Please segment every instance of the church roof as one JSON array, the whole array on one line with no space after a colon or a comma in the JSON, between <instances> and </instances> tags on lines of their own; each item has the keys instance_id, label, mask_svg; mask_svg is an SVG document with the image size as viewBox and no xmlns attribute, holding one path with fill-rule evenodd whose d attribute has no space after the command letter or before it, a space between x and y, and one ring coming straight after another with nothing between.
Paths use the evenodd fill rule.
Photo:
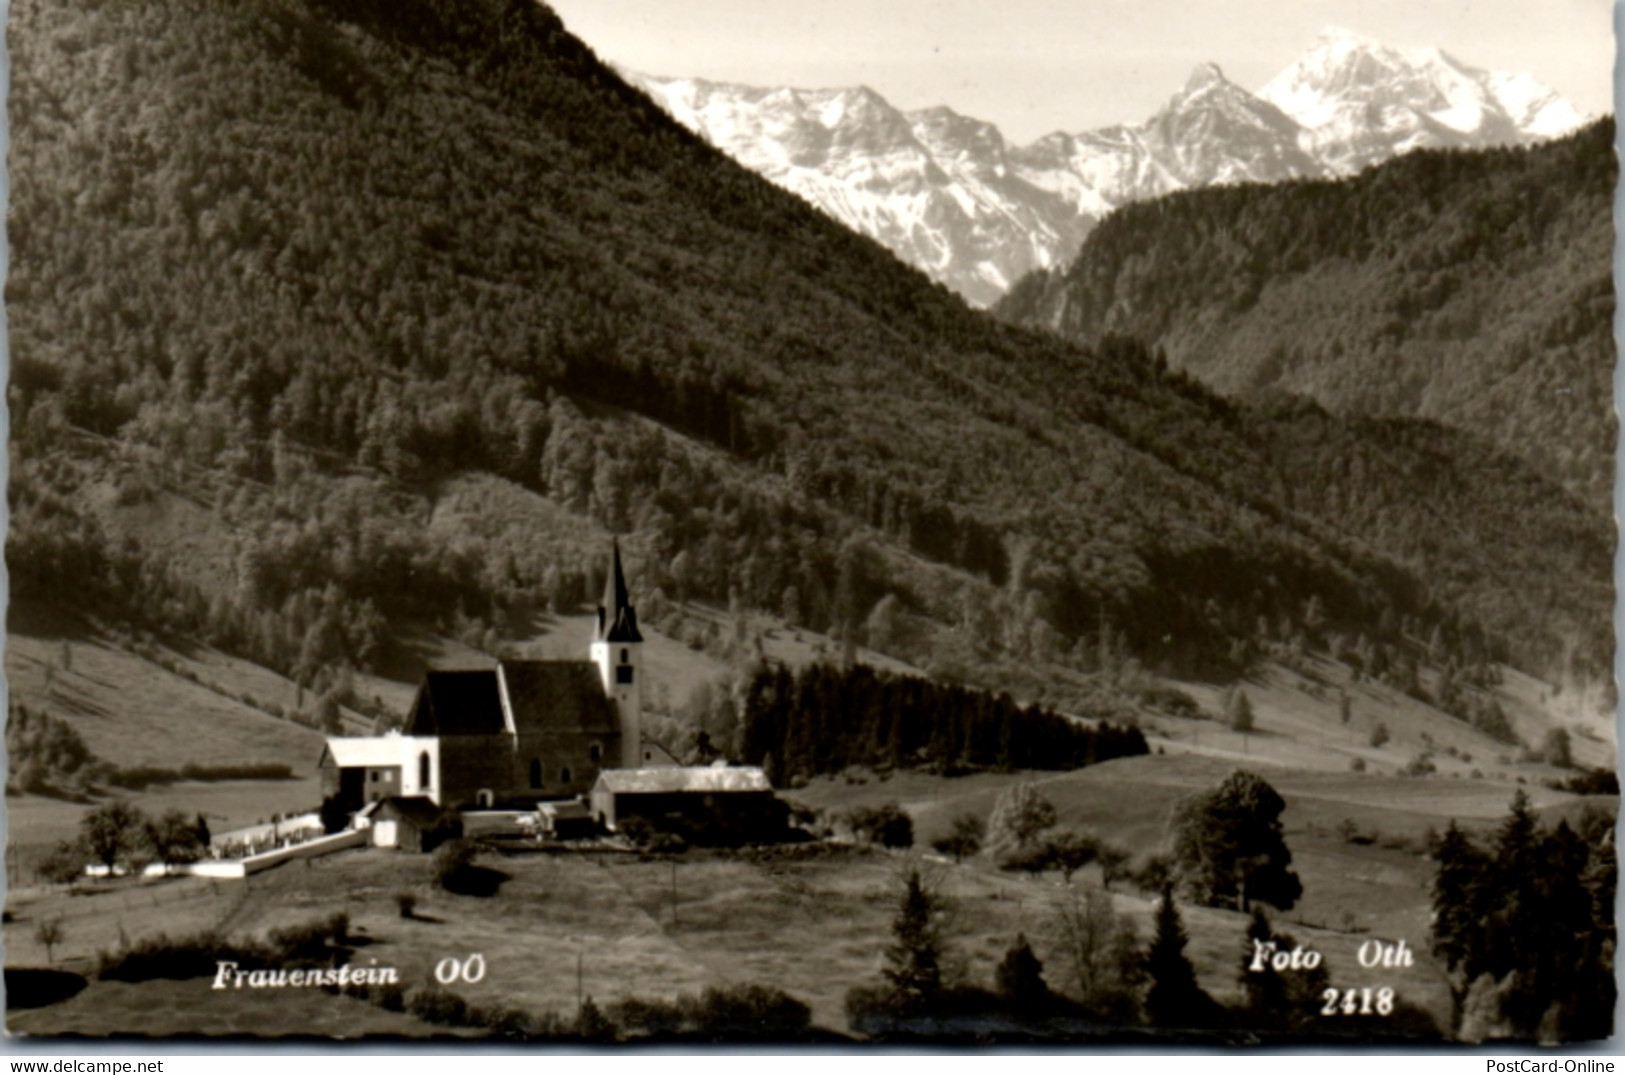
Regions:
<instances>
[{"instance_id":1,"label":"church roof","mask_svg":"<svg viewBox=\"0 0 1625 1075\"><path fill-rule=\"evenodd\" d=\"M503 661L501 668L513 714L516 732L520 735L554 732L592 732L614 735L619 729L616 713L605 693L598 665L589 661Z\"/></svg>"},{"instance_id":2,"label":"church roof","mask_svg":"<svg viewBox=\"0 0 1625 1075\"><path fill-rule=\"evenodd\" d=\"M617 542L613 545L612 566L606 578L605 592L598 610L598 622L596 636L600 641L615 642L642 642L637 626L635 610L630 601Z\"/></svg>"},{"instance_id":3,"label":"church roof","mask_svg":"<svg viewBox=\"0 0 1625 1075\"><path fill-rule=\"evenodd\" d=\"M428 671L407 719L405 733L414 736L485 736L506 734L507 724L503 710L502 689L505 685L515 732L520 735L566 732L612 734L619 731L618 717L604 690L598 666L590 661L518 661L503 661L499 669Z\"/></svg>"},{"instance_id":4,"label":"church roof","mask_svg":"<svg viewBox=\"0 0 1625 1075\"><path fill-rule=\"evenodd\" d=\"M760 767L669 767L634 769L607 769L602 771L594 790L601 788L617 794L631 793L635 794L689 792L699 793L722 792L771 792L773 788Z\"/></svg>"},{"instance_id":5,"label":"church roof","mask_svg":"<svg viewBox=\"0 0 1625 1075\"><path fill-rule=\"evenodd\" d=\"M505 727L496 669L428 671L420 687L406 723L406 733L415 736L469 736L502 734Z\"/></svg>"}]
</instances>

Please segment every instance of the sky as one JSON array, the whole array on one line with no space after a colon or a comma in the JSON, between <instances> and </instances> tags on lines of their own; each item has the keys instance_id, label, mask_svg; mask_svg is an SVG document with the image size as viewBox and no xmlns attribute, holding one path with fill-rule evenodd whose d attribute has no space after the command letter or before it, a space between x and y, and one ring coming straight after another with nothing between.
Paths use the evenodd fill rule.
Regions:
<instances>
[{"instance_id":1,"label":"sky","mask_svg":"<svg viewBox=\"0 0 1625 1075\"><path fill-rule=\"evenodd\" d=\"M756 85L813 88L867 85L904 110L941 104L999 126L1009 140L1022 144L1055 130L1078 131L1148 117L1182 86L1195 64L1214 61L1232 81L1254 91L1311 46L1323 27L1337 26L1398 46L1437 45L1465 64L1487 69L1532 73L1588 113L1612 112L1614 51L1611 0L1247 0L733 0L547 0L569 27L604 59L647 74L694 77Z\"/></svg>"}]
</instances>

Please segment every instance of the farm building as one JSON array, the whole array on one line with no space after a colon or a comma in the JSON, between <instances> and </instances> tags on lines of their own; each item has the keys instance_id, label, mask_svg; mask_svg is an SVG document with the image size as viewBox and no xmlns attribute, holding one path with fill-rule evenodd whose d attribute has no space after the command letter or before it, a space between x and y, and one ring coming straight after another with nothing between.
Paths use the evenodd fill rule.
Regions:
<instances>
[{"instance_id":1,"label":"farm building","mask_svg":"<svg viewBox=\"0 0 1625 1075\"><path fill-rule=\"evenodd\" d=\"M400 797L395 796L370 804L360 814L368 820L372 846L397 848L403 851L423 853L432 851L442 843L462 836L462 823L456 812L440 806L425 796Z\"/></svg>"},{"instance_id":2,"label":"farm building","mask_svg":"<svg viewBox=\"0 0 1625 1075\"><path fill-rule=\"evenodd\" d=\"M539 831L556 839L579 839L597 835L598 824L586 802L575 801L559 803L544 803L539 808L537 819Z\"/></svg>"},{"instance_id":3,"label":"farm building","mask_svg":"<svg viewBox=\"0 0 1625 1075\"><path fill-rule=\"evenodd\" d=\"M328 740L319 764L324 796L338 795L352 810L390 797L419 793L416 771L412 769L410 744L401 744L399 736L363 738L332 737Z\"/></svg>"},{"instance_id":4,"label":"farm building","mask_svg":"<svg viewBox=\"0 0 1625 1075\"><path fill-rule=\"evenodd\" d=\"M587 660L545 661L524 660L500 661L495 668L428 671L400 732L365 738L330 737L320 763L324 796L335 796L352 812L391 796L423 796L447 808L533 804L585 795L606 767L637 768L665 763L665 752L642 740L642 641L616 546Z\"/></svg>"},{"instance_id":5,"label":"farm building","mask_svg":"<svg viewBox=\"0 0 1625 1075\"><path fill-rule=\"evenodd\" d=\"M632 817L644 818L657 828L678 833L701 842L730 842L772 837L783 830L786 811L760 767L730 767L720 764L707 767L608 769L600 775L590 794L591 811L600 824L615 830Z\"/></svg>"}]
</instances>

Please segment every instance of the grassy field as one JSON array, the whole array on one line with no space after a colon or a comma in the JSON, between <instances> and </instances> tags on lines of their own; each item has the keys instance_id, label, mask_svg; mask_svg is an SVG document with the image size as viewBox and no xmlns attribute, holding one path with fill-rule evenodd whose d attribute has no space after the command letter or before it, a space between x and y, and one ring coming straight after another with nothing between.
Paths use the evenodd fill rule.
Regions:
<instances>
[{"instance_id":1,"label":"grassy field","mask_svg":"<svg viewBox=\"0 0 1625 1075\"><path fill-rule=\"evenodd\" d=\"M12 923L5 928L8 967L46 967L34 930L42 919L61 918L66 936L54 963L80 975L123 939L212 928L253 934L342 910L371 942L362 953L421 985L439 960L483 954L489 969L483 982L460 988L470 1002L573 1013L579 992L605 1003L629 995L671 997L709 984L763 982L805 999L821 1026L844 1031L846 990L877 978L888 937L902 855L851 848L803 858L692 853L672 862L614 853L510 856L485 860L508 876L495 898L450 896L429 884L427 859L368 850L282 866L245 883L176 879L72 895L34 885L29 865L57 840L72 836L89 804L30 794L7 798ZM1283 823L1306 894L1277 924L1323 952L1338 985L1387 984L1443 1022L1450 1002L1442 977L1427 958L1431 864L1421 852L1427 836L1455 820L1480 833L1494 826L1521 785L1547 819L1574 815L1585 802L1541 785L1564 775L1387 686L1352 682L1342 665L1311 657L1296 670L1265 662L1243 683L1257 718L1252 734L1231 732L1220 720L1141 715L1153 754L1066 773L822 777L786 795L803 806L832 811L896 800L912 814L921 848L967 811L986 818L1000 792L1022 778L1038 783L1065 825L1080 827L1143 856L1161 848L1174 804L1242 767L1261 773L1287 800ZM266 668L171 639L132 640L57 610L13 607L5 666L14 699L69 720L98 755L119 765L287 763L299 780L172 784L125 796L147 811L203 813L216 832L313 807L319 798L315 769L323 737L272 712L300 704L298 688ZM293 1006L256 994L222 996L202 982L91 985L70 1000L11 1016L13 1030L30 1033L150 1031L427 1034L433 1027L347 999L307 994ZM1018 932L1030 937L1055 983L1062 975L1053 908L1070 895L1056 878L1003 875L982 856L963 865L931 864L953 905L954 968L984 986ZM650 709L677 712L700 685L730 674L706 639L733 637L738 625L726 611L686 605L665 633L645 623ZM1510 671L1498 694L1524 740L1537 743L1552 726L1570 727L1577 761L1614 765L1614 728L1593 716L1594 703ZM1233 912L1186 908L1191 955L1205 987L1223 1002L1235 999L1245 920ZM423 662L467 666L492 659L454 640L422 632L405 645L406 663L357 680L361 690L404 712ZM797 666L838 653L829 639L752 614L743 629L769 657ZM591 616L545 616L509 648L528 658L584 657ZM435 525L463 526L512 490L471 485L449 488ZM1401 975L1358 967L1358 946L1374 938L1406 941L1420 961ZM1114 900L1150 936L1149 894L1122 890ZM1214 684L1180 683L1211 719L1223 710L1223 690ZM1395 775L1426 750L1440 771L1420 779ZM419 916L401 919L395 897L408 890L419 898ZM859 659L902 673L910 667L862 650ZM1387 725L1390 742L1371 747L1372 726ZM269 1010L287 1013L272 1029L255 1020ZM1344 725L1337 700L1348 691L1352 718ZM1099 885L1098 871L1087 869L1074 883Z\"/></svg>"},{"instance_id":2,"label":"grassy field","mask_svg":"<svg viewBox=\"0 0 1625 1075\"><path fill-rule=\"evenodd\" d=\"M1426 752L1441 775L1470 778L1475 770L1487 776L1525 777L1532 782L1565 775L1554 768L1521 758L1522 748L1493 739L1468 724L1382 683L1353 680L1347 667L1319 655L1304 658L1302 673L1273 662L1262 662L1238 687L1245 692L1255 713L1255 731L1245 735L1230 730L1221 719L1191 720L1152 717L1146 726L1151 740L1171 752L1199 753L1257 764L1275 764L1299 769L1348 772L1357 759L1372 773L1399 773L1418 755ZM1539 748L1550 729L1562 726L1571 732L1571 751L1576 765L1611 768L1617 763L1611 710L1597 701L1554 695L1552 687L1503 667L1504 682L1495 694L1523 742ZM1223 713L1225 689L1210 683L1177 683L1214 718ZM1388 731L1387 743L1372 747L1372 732L1379 723ZM1345 691L1350 699L1350 721L1341 721L1340 697ZM1424 686L1431 686L1437 677L1428 675Z\"/></svg>"},{"instance_id":3,"label":"grassy field","mask_svg":"<svg viewBox=\"0 0 1625 1075\"><path fill-rule=\"evenodd\" d=\"M845 1030L844 996L851 985L878 980L905 855L857 848L797 860L697 854L672 862L619 854L519 855L482 860L508 877L494 898L454 896L430 888L423 861L383 851L354 852L304 866L283 867L254 879L246 893L221 905L210 896L165 903L123 920L174 932L219 922L236 932L257 934L343 909L355 930L370 939L363 956L399 970L404 983L425 986L440 959L484 955L489 970L483 982L455 987L469 1002L573 1013L579 990L602 1004L629 996L670 997L711 984L758 982L775 985L808 1002L818 1025ZM1067 893L1054 879L1016 878L974 863L959 867L936 865L939 889L951 900L952 969L968 980L990 985L994 969L1018 933L1025 933L1056 976L1062 973L1053 924L1054 907ZM76 1000L13 1018L15 1030L55 1034L81 1026L90 1010L105 1033L140 1028L148 1010L127 987L96 981ZM1246 921L1238 914L1187 907L1188 951L1206 987L1222 1001L1237 998L1236 966ZM201 980L173 986L201 1033L227 1033L242 1013ZM1322 949L1340 984L1371 981L1352 958L1359 936L1299 929L1298 939ZM85 972L98 935L84 918L68 920L68 940L57 953L60 967ZM26 936L30 922L57 909L44 898L22 909L6 937L15 961L43 960ZM1436 975L1410 973L1405 995L1422 1005L1439 1009L1446 999ZM1117 894L1117 905L1148 937L1151 906L1143 894ZM394 895L408 889L420 896L416 919L400 919ZM279 1018L267 1033L307 1029ZM118 901L113 893L79 900Z\"/></svg>"},{"instance_id":4,"label":"grassy field","mask_svg":"<svg viewBox=\"0 0 1625 1075\"><path fill-rule=\"evenodd\" d=\"M160 980L140 983L98 982L71 999L44 1009L8 1013L7 1029L16 1036L82 1035L87 1037L126 1036L160 1038L194 1035L252 1037L280 1036L275 1027L286 1026L288 1035L328 1039L357 1039L371 1036L422 1037L446 1035L446 1028L433 1026L405 1013L393 1013L359 999L329 995L318 990L212 991L208 980L172 981Z\"/></svg>"},{"instance_id":5,"label":"grassy field","mask_svg":"<svg viewBox=\"0 0 1625 1075\"><path fill-rule=\"evenodd\" d=\"M39 892L10 904L15 918L4 934L11 966L46 965L32 932L41 918L63 917L67 937L56 953L58 967L82 973L119 937L215 928L249 935L343 911L368 942L361 956L399 969L404 984L425 985L439 960L483 955L489 971L480 983L456 987L470 1003L572 1013L581 994L604 1004L627 996L670 997L711 984L758 982L777 986L808 1002L819 1025L845 1031L844 998L849 987L878 978L906 854L833 844L795 854L691 852L672 861L609 851L485 855L481 862L505 876L495 897L454 896L432 886L427 858L366 849L279 867L242 884L181 879L81 896ZM1280 772L1267 773L1289 803L1284 825L1306 893L1299 907L1277 918L1278 926L1322 953L1338 986L1387 985L1443 1023L1450 1009L1446 981L1427 955L1429 862L1418 852L1422 835L1455 819L1482 830L1504 814L1511 789L1497 782ZM1036 878L1000 873L981 855L961 865L926 862L951 904L952 967L967 980L986 985L1017 933L1027 934L1056 984L1065 980L1053 909L1069 892L1054 874ZM1172 803L1230 771L1222 758L1153 757L1120 760L1070 774L1035 774L1062 818L1142 852L1158 845ZM836 808L897 798L911 810L923 843L962 811L983 812L1015 777L986 774L951 780L914 775L860 784L821 780L796 794L805 805ZM1221 1001L1236 1001L1246 919L1234 912L1183 906L1190 955L1204 987ZM66 1032L96 1013L96 1025L112 1032L141 1025L147 1010L127 988L94 982L76 999L15 1017L15 1028L34 1033ZM223 1007L204 981L165 986L186 999L199 1033L228 1033L242 1017L240 997ZM1418 962L1402 971L1360 967L1355 953L1372 939L1405 940ZM1149 894L1119 887L1113 898L1147 940L1151 931ZM1531 796L1548 816L1574 808L1575 797L1536 788ZM1373 841L1349 844L1337 830L1351 818ZM416 918L402 919L395 898L406 891L418 897ZM1074 886L1100 884L1093 867L1075 877Z\"/></svg>"},{"instance_id":6,"label":"grassy field","mask_svg":"<svg viewBox=\"0 0 1625 1075\"><path fill-rule=\"evenodd\" d=\"M284 763L298 771L312 769L321 751L322 736L312 729L281 719L240 700L244 693L266 704L294 703L291 684L256 665L200 648L155 646L169 663L195 670L197 682L132 652L129 645L78 621L35 607L14 606L9 612L5 669L12 702L46 710L70 722L95 754L121 767L151 765L177 768L188 761L198 764Z\"/></svg>"},{"instance_id":7,"label":"grassy field","mask_svg":"<svg viewBox=\"0 0 1625 1075\"><path fill-rule=\"evenodd\" d=\"M1428 831L1441 832L1454 820L1470 832L1486 834L1506 812L1517 786L1498 781L1305 772L1193 754L1121 759L1069 773L985 774L949 779L907 773L855 785L839 779L820 779L790 796L805 805L831 811L898 800L916 820L916 840L923 845L946 833L954 818L966 812L986 818L1001 790L1021 780L1031 780L1055 804L1059 821L1115 841L1139 857L1162 846L1170 814L1180 798L1217 784L1238 767L1261 773L1287 800L1282 825L1306 894L1285 921L1409 940L1413 948L1426 937L1430 911L1426 893L1432 865L1422 853ZM1533 805L1549 819L1573 815L1585 800L1538 786L1526 786ZM1365 843L1349 843L1341 829L1351 821ZM1614 799L1599 799L1600 808L1615 809Z\"/></svg>"}]
</instances>

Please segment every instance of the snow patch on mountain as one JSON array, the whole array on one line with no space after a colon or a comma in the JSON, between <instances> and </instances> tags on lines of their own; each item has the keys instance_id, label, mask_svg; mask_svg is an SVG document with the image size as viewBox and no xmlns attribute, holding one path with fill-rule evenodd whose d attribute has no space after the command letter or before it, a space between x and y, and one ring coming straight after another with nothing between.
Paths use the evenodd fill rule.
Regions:
<instances>
[{"instance_id":1,"label":"snow patch on mountain","mask_svg":"<svg viewBox=\"0 0 1625 1075\"><path fill-rule=\"evenodd\" d=\"M1057 132L1026 146L1010 147L996 126L941 106L904 113L868 87L817 90L756 87L622 72L675 118L736 160L877 241L977 305L991 304L1027 271L1063 265L1102 216L1129 202L1200 186L1347 174L1415 148L1520 144L1568 134L1590 119L1530 75L1488 72L1465 65L1437 48L1396 48L1345 30L1328 29L1305 54L1254 94L1227 79L1217 64L1201 63L1161 110L1144 122L1075 133Z\"/></svg>"}]
</instances>

